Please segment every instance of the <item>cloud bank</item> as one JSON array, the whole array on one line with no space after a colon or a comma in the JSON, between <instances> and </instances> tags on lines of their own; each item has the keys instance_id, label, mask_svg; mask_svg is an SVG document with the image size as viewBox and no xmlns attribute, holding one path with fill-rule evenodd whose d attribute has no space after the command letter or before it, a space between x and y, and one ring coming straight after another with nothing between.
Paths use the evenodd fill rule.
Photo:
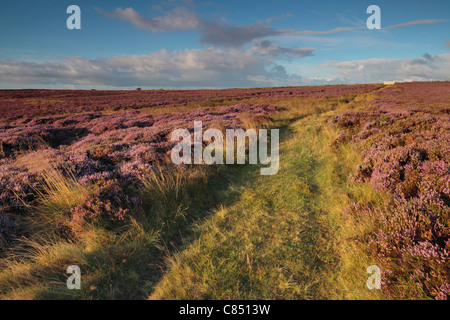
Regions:
<instances>
[{"instance_id":1,"label":"cloud bank","mask_svg":"<svg viewBox=\"0 0 450 320\"><path fill-rule=\"evenodd\" d=\"M285 48L266 43L266 47L261 51L256 47L247 50L237 49L219 49L215 48L172 51L163 49L147 55L125 55L108 58L91 59L79 57L69 57L61 60L38 63L20 61L14 60L0 61L0 78L7 80L0 85L11 87L37 83L42 87L55 85L80 87L95 86L118 88L144 87L149 88L217 88L240 87L275 86L287 84L298 85L299 76L289 76L284 67L273 63L273 57L290 56L306 56L312 53L312 49L299 49Z\"/></svg>"},{"instance_id":2,"label":"cloud bank","mask_svg":"<svg viewBox=\"0 0 450 320\"><path fill-rule=\"evenodd\" d=\"M413 81L450 80L450 75L448 71L450 68L450 54L434 55L424 54L422 57L414 59L375 59L340 62L330 62L320 67L326 69L333 74L333 81L344 83L373 83L382 80Z\"/></svg>"},{"instance_id":3,"label":"cloud bank","mask_svg":"<svg viewBox=\"0 0 450 320\"><path fill-rule=\"evenodd\" d=\"M375 59L339 62L333 61L317 67L317 73L322 76L306 77L299 74L292 74L276 61L281 58L285 59L305 57L313 53L313 49L281 47L266 41L246 50L240 49L220 49L216 48L169 51L163 49L147 55L115 56L116 57L91 59L79 57L69 57L61 60L38 63L13 60L0 60L0 85L5 88L26 87L37 83L42 88L56 87L87 88L111 88L128 89L137 87L150 88L222 88L313 85L325 84L374 83L383 80L414 81L450 80L450 54L434 55L427 54L415 59Z\"/></svg>"}]
</instances>

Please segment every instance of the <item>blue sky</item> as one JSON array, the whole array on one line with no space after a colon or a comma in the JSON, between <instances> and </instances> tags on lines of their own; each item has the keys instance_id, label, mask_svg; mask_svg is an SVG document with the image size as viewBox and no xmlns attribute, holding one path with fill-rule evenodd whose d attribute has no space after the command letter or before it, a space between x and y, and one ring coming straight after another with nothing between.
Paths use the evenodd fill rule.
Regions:
<instances>
[{"instance_id":1,"label":"blue sky","mask_svg":"<svg viewBox=\"0 0 450 320\"><path fill-rule=\"evenodd\" d=\"M67 88L128 89L138 87L147 88L213 88L279 86L376 82L380 80L418 81L431 80L450 80L450 2L446 0L410 1L350 0L346 1L254 0L201 1L197 0L131 1L62 0L34 1L16 0L2 5L0 12L0 88ZM67 30L67 7L74 4L81 8L81 30ZM367 7L374 4L381 8L381 30L367 30Z\"/></svg>"}]
</instances>

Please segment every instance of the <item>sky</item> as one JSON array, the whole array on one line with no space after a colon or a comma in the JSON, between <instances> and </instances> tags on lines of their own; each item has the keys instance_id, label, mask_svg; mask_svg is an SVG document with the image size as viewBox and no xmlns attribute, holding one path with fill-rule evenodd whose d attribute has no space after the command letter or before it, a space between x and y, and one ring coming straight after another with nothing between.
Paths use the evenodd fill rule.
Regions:
<instances>
[{"instance_id":1,"label":"sky","mask_svg":"<svg viewBox=\"0 0 450 320\"><path fill-rule=\"evenodd\" d=\"M52 0L38 1L16 0L2 3L0 7L0 89L133 89L137 88L150 89L243 88L365 83L375 83L381 81L413 81L450 80L450 0L411 1L357 0L338 1L334 0L303 1L299 0L222 0L212 1L190 0L104 0ZM80 29L68 29L66 21L72 16L66 9L71 5L78 5L81 13ZM372 14L366 11L371 4L380 7L381 29L368 29L367 21Z\"/></svg>"}]
</instances>

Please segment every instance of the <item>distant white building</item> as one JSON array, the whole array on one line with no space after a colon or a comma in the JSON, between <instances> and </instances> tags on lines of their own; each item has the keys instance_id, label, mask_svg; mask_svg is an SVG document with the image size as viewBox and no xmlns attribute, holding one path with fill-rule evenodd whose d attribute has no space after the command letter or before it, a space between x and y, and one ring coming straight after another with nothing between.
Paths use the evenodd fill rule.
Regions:
<instances>
[{"instance_id":1,"label":"distant white building","mask_svg":"<svg viewBox=\"0 0 450 320\"><path fill-rule=\"evenodd\" d=\"M383 81L383 84L386 85L393 85L397 83L397 81Z\"/></svg>"}]
</instances>

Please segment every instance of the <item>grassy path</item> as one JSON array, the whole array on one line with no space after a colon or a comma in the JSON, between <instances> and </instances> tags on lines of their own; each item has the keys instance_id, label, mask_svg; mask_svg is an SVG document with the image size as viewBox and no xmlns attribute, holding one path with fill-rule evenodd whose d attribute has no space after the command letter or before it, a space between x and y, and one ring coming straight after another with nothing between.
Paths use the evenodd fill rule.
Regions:
<instances>
[{"instance_id":1,"label":"grassy path","mask_svg":"<svg viewBox=\"0 0 450 320\"><path fill-rule=\"evenodd\" d=\"M336 135L325 123L332 114L349 108L350 104L346 103L318 115L313 115L296 121L282 130L282 142L280 146L280 170L276 176L256 176L239 190L232 190L240 195L234 204L222 207L214 212L212 216L198 225L196 240L186 245L186 249L166 259L170 270L150 295L150 299L328 299L351 298L378 298L375 293L369 291L365 286L366 275L365 268L370 265L358 247L358 233L363 235L364 231L360 223L355 230L352 221L342 221L342 211L350 199L356 197L372 200L377 196L363 186L351 187L346 184L347 178L356 163L356 156L351 149L332 150L330 146Z\"/></svg>"}]
</instances>

